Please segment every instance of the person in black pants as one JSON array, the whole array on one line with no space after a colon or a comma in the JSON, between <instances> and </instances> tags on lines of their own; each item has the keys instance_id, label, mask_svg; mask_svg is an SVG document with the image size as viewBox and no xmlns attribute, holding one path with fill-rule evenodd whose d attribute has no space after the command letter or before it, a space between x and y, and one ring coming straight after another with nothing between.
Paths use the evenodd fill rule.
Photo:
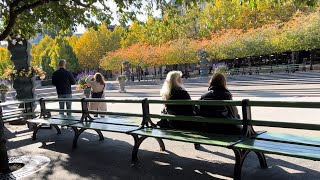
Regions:
<instances>
[{"instance_id":1,"label":"person in black pants","mask_svg":"<svg viewBox=\"0 0 320 180\"><path fill-rule=\"evenodd\" d=\"M59 62L59 69L53 73L52 78L52 83L55 87L56 85L56 89L58 96L58 98L72 98L72 94L71 85L74 85L76 82L71 72L66 70L66 60L62 59ZM63 102L59 102L59 105L60 109L64 109L64 107L65 103L66 103L66 107L67 109L71 109L71 102ZM68 112L67 115L71 115L71 112ZM65 114L62 112L60 112L61 115Z\"/></svg>"}]
</instances>

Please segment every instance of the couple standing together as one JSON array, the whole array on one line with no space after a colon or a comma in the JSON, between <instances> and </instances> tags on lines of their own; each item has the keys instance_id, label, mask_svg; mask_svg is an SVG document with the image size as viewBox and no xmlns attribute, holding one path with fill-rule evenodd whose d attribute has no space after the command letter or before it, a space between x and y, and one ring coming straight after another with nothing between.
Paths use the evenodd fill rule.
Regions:
<instances>
[{"instance_id":1,"label":"couple standing together","mask_svg":"<svg viewBox=\"0 0 320 180\"><path fill-rule=\"evenodd\" d=\"M192 116L196 115L205 117L226 118L232 119L236 120L240 118L238 112L237 107L233 106L217 106L203 105L199 106L189 105L166 105L162 112L162 113L166 114L179 115L188 115ZM157 123L158 126L166 128L198 130L212 133L233 134L240 134L243 126L225 124L209 123L203 123L187 121L177 121L163 119ZM160 92L160 94L164 100L190 100L191 98L189 94L184 87L181 78L183 74L179 71L172 71L167 74L166 79ZM227 88L226 83L226 79L224 75L219 73L215 73L211 78L209 82L209 86L208 91L201 96L200 100L232 100L232 95Z\"/></svg>"},{"instance_id":2,"label":"couple standing together","mask_svg":"<svg viewBox=\"0 0 320 180\"><path fill-rule=\"evenodd\" d=\"M55 87L56 85L56 89L58 96L58 98L72 98L72 92L71 85L74 85L76 82L71 72L66 70L66 60L63 59L58 62L59 69L53 73L52 79L52 83ZM86 82L91 88L91 98L103 98L105 97L105 93L104 91L106 84L103 77L100 73L96 73L94 76L90 75L86 78ZM107 110L106 103L100 102L90 102L89 105L89 109L92 110L106 111ZM64 109L65 105L68 110L72 109L71 108L72 103L70 101L66 102L59 102L59 105L60 109ZM67 112L67 115L71 115L71 112ZM65 114L62 112L60 112L60 114Z\"/></svg>"}]
</instances>

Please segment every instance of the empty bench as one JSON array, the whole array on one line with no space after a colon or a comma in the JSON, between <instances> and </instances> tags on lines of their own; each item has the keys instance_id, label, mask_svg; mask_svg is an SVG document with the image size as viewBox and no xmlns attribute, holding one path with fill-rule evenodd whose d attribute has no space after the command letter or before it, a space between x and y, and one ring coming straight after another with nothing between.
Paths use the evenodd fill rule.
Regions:
<instances>
[{"instance_id":1,"label":"empty bench","mask_svg":"<svg viewBox=\"0 0 320 180\"><path fill-rule=\"evenodd\" d=\"M142 100L116 100L96 99L84 98L82 99L40 99L41 113L40 117L35 119L29 120L29 123L33 124L33 139L35 140L39 129L40 129L44 126L53 126L57 130L57 134L61 134L60 126L67 126L73 129L74 133L74 139L73 137L72 147L75 148L77 147L77 142L80 136L84 131L89 129L97 132L99 136L99 140L104 140L104 137L101 131L106 131L111 132L128 134L132 131L139 129L143 125L144 121L142 121L143 114L113 112L95 111L89 110L88 106L90 102L115 103L142 104ZM81 110L71 110L51 109L46 108L46 103L50 102L74 102L81 103ZM56 115L52 116L52 112L67 112L80 114L80 116ZM94 118L91 115L93 114L108 115L104 117ZM162 139L157 139L161 147L163 144ZM137 120L133 118L140 118Z\"/></svg>"},{"instance_id":2,"label":"empty bench","mask_svg":"<svg viewBox=\"0 0 320 180\"><path fill-rule=\"evenodd\" d=\"M5 103L0 103L0 113L1 119L3 122L4 123L9 123L17 121L24 121L24 122L28 119L34 118L40 113L35 111L34 112L33 106L34 108L34 104L38 101L35 99L24 99L26 100L11 101L3 102Z\"/></svg>"}]
</instances>

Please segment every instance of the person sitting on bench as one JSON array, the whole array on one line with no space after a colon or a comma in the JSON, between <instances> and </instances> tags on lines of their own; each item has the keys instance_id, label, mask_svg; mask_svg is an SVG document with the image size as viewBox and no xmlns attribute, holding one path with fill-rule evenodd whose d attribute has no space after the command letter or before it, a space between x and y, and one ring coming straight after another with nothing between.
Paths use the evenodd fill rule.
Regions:
<instances>
[{"instance_id":1,"label":"person sitting on bench","mask_svg":"<svg viewBox=\"0 0 320 180\"><path fill-rule=\"evenodd\" d=\"M190 100L191 98L189 94L185 89L183 86L181 78L182 74L180 71L172 71L167 74L166 79L160 92L162 99L167 100ZM163 114L180 115L189 115L191 116L195 115L194 110L194 106L192 105L165 105L165 106L162 112ZM193 122L183 121L176 121L163 119L157 123L158 126L168 128L183 129L187 129L195 127Z\"/></svg>"},{"instance_id":2,"label":"person sitting on bench","mask_svg":"<svg viewBox=\"0 0 320 180\"><path fill-rule=\"evenodd\" d=\"M232 100L232 95L228 90L226 86L226 79L224 75L220 73L215 73L211 78L210 82L209 80L209 85L208 92L201 96L200 100ZM237 107L233 106L210 106L200 105L202 106L198 106L198 113L200 116L207 117L226 118L235 119L240 119L240 117L238 113ZM204 123L203 126L203 130L205 131L217 133L228 134L240 134L242 128L241 126L225 124Z\"/></svg>"}]
</instances>

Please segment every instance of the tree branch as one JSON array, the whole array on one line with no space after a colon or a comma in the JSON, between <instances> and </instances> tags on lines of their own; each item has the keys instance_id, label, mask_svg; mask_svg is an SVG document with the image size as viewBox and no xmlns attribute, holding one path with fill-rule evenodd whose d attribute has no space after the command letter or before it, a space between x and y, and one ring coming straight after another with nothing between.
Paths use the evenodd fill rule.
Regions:
<instances>
[{"instance_id":1,"label":"tree branch","mask_svg":"<svg viewBox=\"0 0 320 180\"><path fill-rule=\"evenodd\" d=\"M5 29L0 35L0 41L4 40L11 32L16 22L17 17L25 11L28 10L30 10L42 5L51 1L60 1L58 0L40 0L35 2L31 4L26 4L15 10L14 11L14 7L18 5L21 0L17 0L15 1L9 5L10 12L9 13L9 21Z\"/></svg>"},{"instance_id":2,"label":"tree branch","mask_svg":"<svg viewBox=\"0 0 320 180\"><path fill-rule=\"evenodd\" d=\"M85 4L78 0L73 0L74 3L80 6L88 8L91 7L92 3Z\"/></svg>"}]
</instances>

